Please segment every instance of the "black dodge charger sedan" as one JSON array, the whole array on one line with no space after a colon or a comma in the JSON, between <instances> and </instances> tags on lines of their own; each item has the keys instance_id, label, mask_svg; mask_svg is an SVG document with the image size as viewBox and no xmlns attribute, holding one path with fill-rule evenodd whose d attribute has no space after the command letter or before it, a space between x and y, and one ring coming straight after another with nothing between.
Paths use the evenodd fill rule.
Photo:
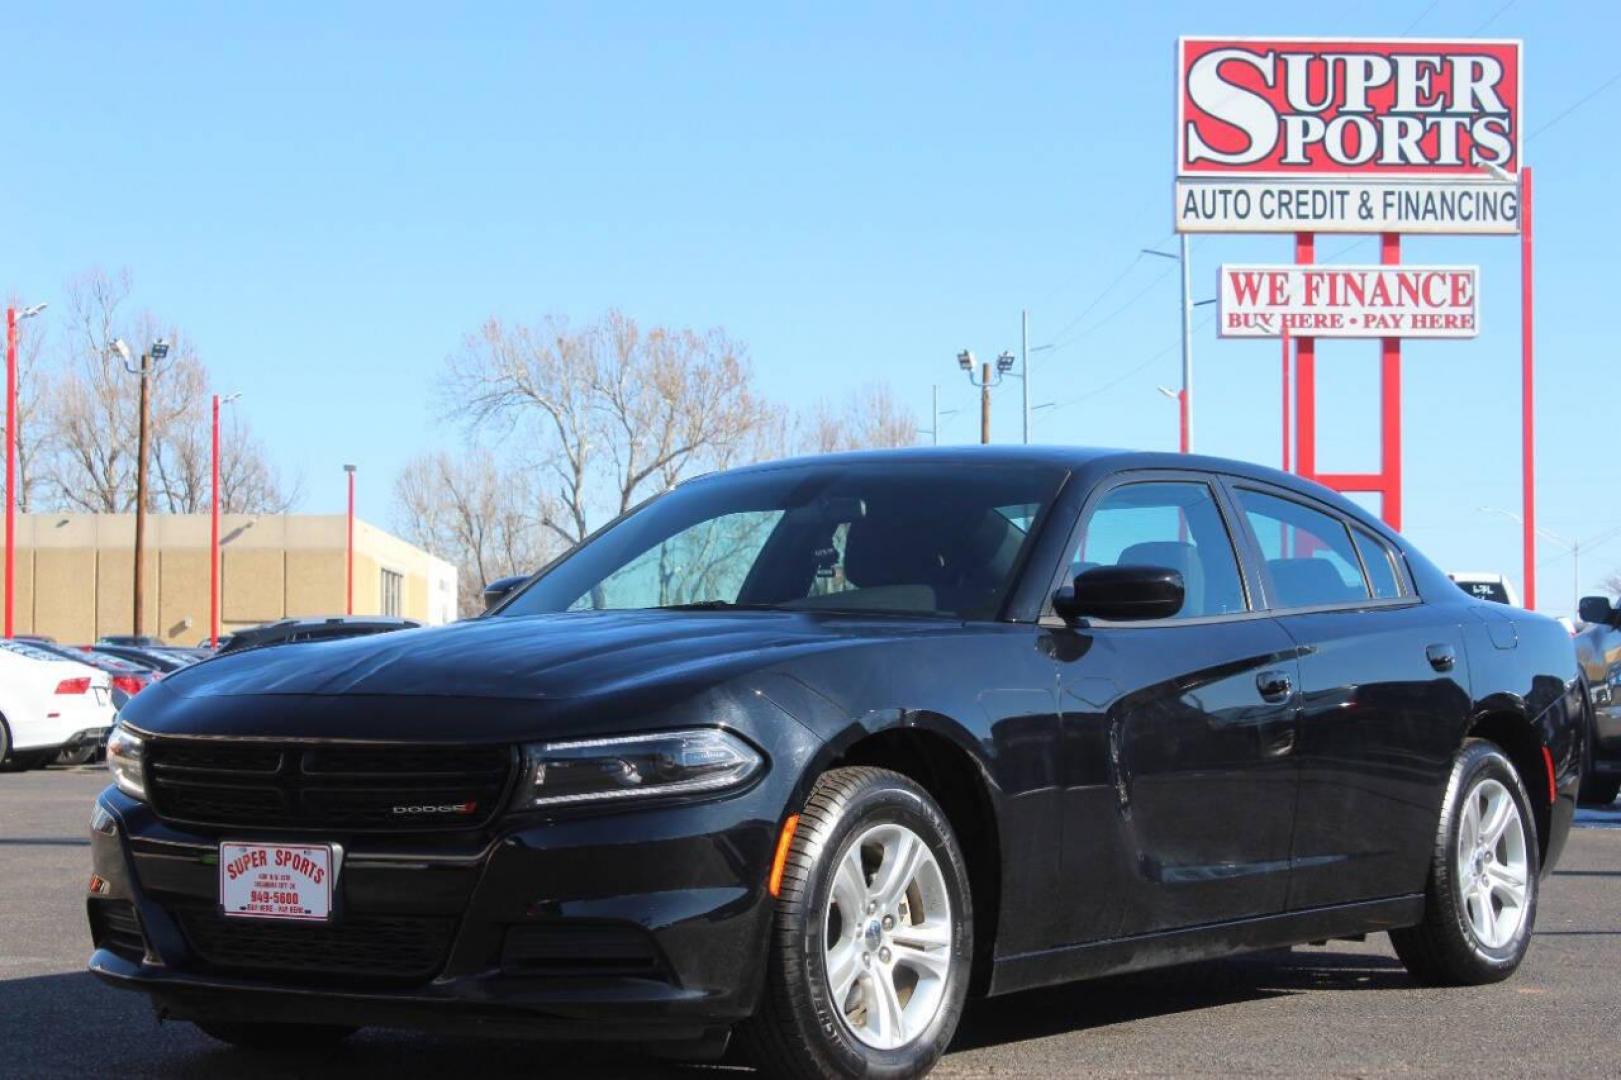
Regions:
<instances>
[{"instance_id":1,"label":"black dodge charger sedan","mask_svg":"<svg viewBox=\"0 0 1621 1080\"><path fill-rule=\"evenodd\" d=\"M1386 930L1413 977L1430 984L1480 984L1512 974L1530 943L1540 882L1565 844L1587 748L1582 687L1569 635L1551 620L1471 599L1391 530L1336 493L1279 472L1215 458L1074 449L976 448L863 453L760 465L692 480L622 517L530 579L483 617L456 625L223 656L170 674L131 702L108 745L114 783L95 808L89 908L95 974L230 1043L304 1046L370 1025L652 1042L717 1054L731 1036L773 1077L905 1076L927 1072L951 1040L967 997L1296 943Z\"/></svg>"}]
</instances>

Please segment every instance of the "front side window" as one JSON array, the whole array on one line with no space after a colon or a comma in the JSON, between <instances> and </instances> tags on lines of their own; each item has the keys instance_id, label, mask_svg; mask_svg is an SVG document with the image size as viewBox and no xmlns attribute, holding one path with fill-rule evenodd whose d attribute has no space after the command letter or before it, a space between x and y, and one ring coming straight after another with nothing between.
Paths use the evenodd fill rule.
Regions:
<instances>
[{"instance_id":1,"label":"front side window","mask_svg":"<svg viewBox=\"0 0 1621 1080\"><path fill-rule=\"evenodd\" d=\"M1248 489L1238 489L1238 501L1259 544L1273 587L1273 600L1279 607L1305 607L1351 603L1370 598L1370 592L1347 526L1337 518L1295 501Z\"/></svg>"},{"instance_id":2,"label":"front side window","mask_svg":"<svg viewBox=\"0 0 1621 1080\"><path fill-rule=\"evenodd\" d=\"M686 484L622 519L571 554L499 610L496 618L550 612L725 607L913 613L980 619L996 617L1012 585L1033 529L1060 489L1067 470L1052 466L991 467L935 462L811 464L715 475Z\"/></svg>"},{"instance_id":3,"label":"front side window","mask_svg":"<svg viewBox=\"0 0 1621 1080\"><path fill-rule=\"evenodd\" d=\"M1089 516L1070 568L1075 575L1099 565L1137 565L1169 568L1181 573L1186 591L1183 607L1176 617L1182 619L1236 613L1247 609L1235 551L1214 496L1208 484L1195 481L1151 481L1123 485L1106 494Z\"/></svg>"}]
</instances>

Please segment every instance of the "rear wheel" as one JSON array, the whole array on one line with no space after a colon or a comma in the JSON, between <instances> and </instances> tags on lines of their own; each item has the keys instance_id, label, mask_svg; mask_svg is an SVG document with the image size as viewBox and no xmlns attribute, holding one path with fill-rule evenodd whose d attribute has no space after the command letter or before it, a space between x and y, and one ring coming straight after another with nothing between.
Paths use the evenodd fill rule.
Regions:
<instances>
[{"instance_id":1,"label":"rear wheel","mask_svg":"<svg viewBox=\"0 0 1621 1080\"><path fill-rule=\"evenodd\" d=\"M335 1045L356 1032L358 1028L342 1025L217 1021L193 1021L197 1028L214 1039L246 1049L295 1053Z\"/></svg>"},{"instance_id":2,"label":"rear wheel","mask_svg":"<svg viewBox=\"0 0 1621 1080\"><path fill-rule=\"evenodd\" d=\"M904 776L880 768L836 768L820 777L804 807L786 865L769 948L766 986L758 1014L739 1030L744 1049L768 1075L819 1080L844 1077L903 1078L922 1076L939 1060L955 1031L966 994L972 951L972 911L966 866L948 820L928 793Z\"/></svg>"},{"instance_id":3,"label":"rear wheel","mask_svg":"<svg viewBox=\"0 0 1621 1080\"><path fill-rule=\"evenodd\" d=\"M1414 978L1428 985L1474 985L1499 981L1511 975L1521 963L1531 937L1538 895L1539 849L1530 802L1517 772L1494 743L1468 740L1455 761L1440 818L1427 888L1424 920L1417 926L1389 932L1396 952Z\"/></svg>"}]
</instances>

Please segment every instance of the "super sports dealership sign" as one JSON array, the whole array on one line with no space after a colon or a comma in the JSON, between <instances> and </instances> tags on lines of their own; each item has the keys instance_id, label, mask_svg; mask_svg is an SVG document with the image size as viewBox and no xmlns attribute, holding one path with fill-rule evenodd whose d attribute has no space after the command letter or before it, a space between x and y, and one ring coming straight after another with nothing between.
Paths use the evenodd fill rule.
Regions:
<instances>
[{"instance_id":1,"label":"super sports dealership sign","mask_svg":"<svg viewBox=\"0 0 1621 1080\"><path fill-rule=\"evenodd\" d=\"M1183 38L1179 43L1176 221L1181 232L1413 232L1511 234L1519 230L1518 174L1522 131L1520 43L1511 41L1384 41L1325 39Z\"/></svg>"}]
</instances>

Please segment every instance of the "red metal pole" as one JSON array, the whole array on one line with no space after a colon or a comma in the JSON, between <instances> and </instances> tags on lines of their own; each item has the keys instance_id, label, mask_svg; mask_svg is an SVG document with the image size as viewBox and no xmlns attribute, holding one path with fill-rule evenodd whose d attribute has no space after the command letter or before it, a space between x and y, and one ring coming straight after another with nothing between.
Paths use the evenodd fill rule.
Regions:
<instances>
[{"instance_id":1,"label":"red metal pole","mask_svg":"<svg viewBox=\"0 0 1621 1080\"><path fill-rule=\"evenodd\" d=\"M1314 479L1316 473L1315 442L1315 340L1309 337L1302 337L1297 340L1298 368L1296 382L1296 415L1295 420L1297 440L1296 471L1301 476ZM1313 233L1297 233L1295 243L1295 262L1300 265L1313 264L1315 256L1315 238Z\"/></svg>"},{"instance_id":2,"label":"red metal pole","mask_svg":"<svg viewBox=\"0 0 1621 1080\"><path fill-rule=\"evenodd\" d=\"M4 576L5 577L4 636L9 639L13 636L14 624L15 565L14 558L16 497L15 490L17 403L17 315L15 307L8 307L6 315L6 354L7 376L6 432L5 527Z\"/></svg>"},{"instance_id":3,"label":"red metal pole","mask_svg":"<svg viewBox=\"0 0 1621 1080\"><path fill-rule=\"evenodd\" d=\"M210 592L210 646L217 649L220 623L219 614L219 537L220 515L219 480L220 436L220 413L221 403L219 395L212 396L211 494Z\"/></svg>"},{"instance_id":4,"label":"red metal pole","mask_svg":"<svg viewBox=\"0 0 1621 1080\"><path fill-rule=\"evenodd\" d=\"M1382 516L1392 529L1400 531L1402 520L1402 442L1401 419L1401 338L1388 337L1381 340L1381 452ZM1381 264L1397 266L1400 262L1400 234L1386 233L1381 236Z\"/></svg>"},{"instance_id":5,"label":"red metal pole","mask_svg":"<svg viewBox=\"0 0 1621 1080\"><path fill-rule=\"evenodd\" d=\"M1536 594L1534 427L1533 278L1532 177L1532 170L1528 167L1521 170L1520 195L1522 220L1521 241L1522 304L1521 317L1522 387L1522 492L1524 604L1527 609L1535 610Z\"/></svg>"},{"instance_id":6,"label":"red metal pole","mask_svg":"<svg viewBox=\"0 0 1621 1080\"><path fill-rule=\"evenodd\" d=\"M354 560L354 519L355 497L355 473L352 467L348 469L347 547L346 570L346 614L353 614Z\"/></svg>"},{"instance_id":7,"label":"red metal pole","mask_svg":"<svg viewBox=\"0 0 1621 1080\"><path fill-rule=\"evenodd\" d=\"M1286 324L1281 331L1282 355L1282 446L1281 467L1283 472L1288 472L1290 468L1291 416L1291 342L1288 328Z\"/></svg>"}]
</instances>

